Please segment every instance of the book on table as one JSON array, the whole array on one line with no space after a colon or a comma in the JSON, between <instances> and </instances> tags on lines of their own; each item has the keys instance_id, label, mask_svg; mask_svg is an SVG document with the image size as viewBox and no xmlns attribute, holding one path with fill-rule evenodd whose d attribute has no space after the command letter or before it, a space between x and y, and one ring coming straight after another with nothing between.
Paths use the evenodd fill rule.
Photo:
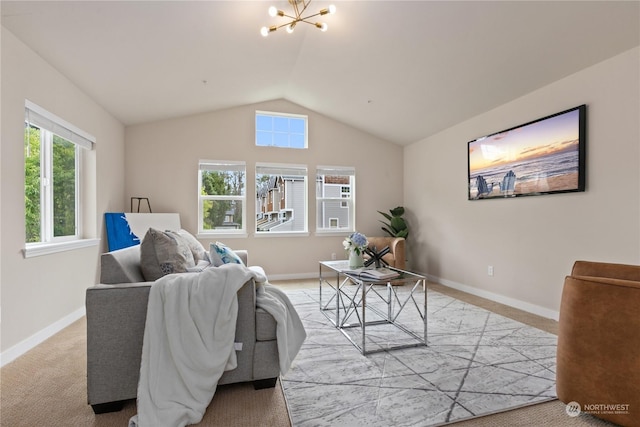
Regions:
<instances>
[{"instance_id":1,"label":"book on table","mask_svg":"<svg viewBox=\"0 0 640 427\"><path fill-rule=\"evenodd\" d=\"M364 279L381 280L389 279L394 278L400 276L398 272L388 268L372 268L362 267L364 268L342 270L343 273L351 275L357 276Z\"/></svg>"}]
</instances>

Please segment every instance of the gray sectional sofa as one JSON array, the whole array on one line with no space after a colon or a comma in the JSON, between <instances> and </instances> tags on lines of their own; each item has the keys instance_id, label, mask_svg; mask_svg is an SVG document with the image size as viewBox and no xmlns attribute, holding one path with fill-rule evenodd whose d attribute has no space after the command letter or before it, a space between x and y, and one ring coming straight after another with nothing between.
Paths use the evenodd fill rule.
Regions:
<instances>
[{"instance_id":1,"label":"gray sectional sofa","mask_svg":"<svg viewBox=\"0 0 640 427\"><path fill-rule=\"evenodd\" d=\"M101 284L88 288L86 292L87 342L87 388L88 402L96 413L116 411L121 409L125 401L136 398L149 291L153 283L145 281L140 265L140 245L102 254L101 260ZM219 381L219 385L252 381L256 389L275 386L279 371L279 362L276 338L276 323L272 316L256 306L255 283L251 279L238 292L238 314L235 339L238 365L236 369L225 372ZM247 266L247 251L235 251L240 256Z\"/></svg>"}]
</instances>

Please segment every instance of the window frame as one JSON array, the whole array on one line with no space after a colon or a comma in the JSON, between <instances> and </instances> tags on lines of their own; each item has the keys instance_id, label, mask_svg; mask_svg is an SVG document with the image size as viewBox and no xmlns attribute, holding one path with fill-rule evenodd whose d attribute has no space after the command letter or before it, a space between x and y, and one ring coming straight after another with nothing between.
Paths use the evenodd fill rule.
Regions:
<instances>
[{"instance_id":1,"label":"window frame","mask_svg":"<svg viewBox=\"0 0 640 427\"><path fill-rule=\"evenodd\" d=\"M25 99L25 109L23 143L31 127L38 128L40 133L40 162L39 169L40 199L39 203L40 211L40 240L36 242L26 242L26 215L25 219L25 246L23 251L25 258L96 245L100 239L84 239L83 220L83 203L82 196L84 180L88 179L81 167L84 154L82 149L93 150L96 138L88 133L30 101ZM55 144L54 137L60 138L74 145L74 233L63 236L55 236L54 225L54 164L53 148ZM28 160L25 155L23 168ZM26 192L26 176L24 184Z\"/></svg>"},{"instance_id":2,"label":"window frame","mask_svg":"<svg viewBox=\"0 0 640 427\"><path fill-rule=\"evenodd\" d=\"M356 226L355 222L356 216L356 172L355 167L345 166L316 166L316 233L320 235L350 233L356 231ZM327 213L323 205L324 202L334 202L337 204L336 208L341 210L348 209L347 217L349 226L340 228L340 224L344 222L338 219L338 227L331 227L331 219L336 216L331 213ZM340 176L349 178L349 184L338 183L333 185L340 187L339 195L335 196L325 196L324 191L325 189L324 176ZM328 227L323 227L321 222L325 218L328 222ZM344 191L345 186L349 186L349 192Z\"/></svg>"},{"instance_id":3,"label":"window frame","mask_svg":"<svg viewBox=\"0 0 640 427\"><path fill-rule=\"evenodd\" d=\"M206 238L225 237L223 238L243 237L247 237L247 201L246 197L247 191L247 182L246 161L208 160L199 160L198 165L198 215L198 237ZM204 202L209 201L236 201L241 203L242 207L242 227L238 229L215 229L207 230L203 228L204 222L203 214ZM216 170L229 172L236 171L242 171L244 175L244 183L243 194L239 195L202 195L202 172L207 171L214 171Z\"/></svg>"},{"instance_id":4,"label":"window frame","mask_svg":"<svg viewBox=\"0 0 640 427\"><path fill-rule=\"evenodd\" d=\"M304 150L309 148L308 133L308 116L299 114L274 112L256 110L254 123L255 127L255 146L263 148L281 148L295 150ZM303 147L291 146L291 139L292 135L300 135L300 133L290 131L286 132L277 130L275 124L270 131L261 129L260 130L258 122L260 117L269 117L274 121L279 119L296 120L303 120L304 125L302 133L303 139ZM272 144L263 144L259 143L260 138L259 133L271 133L272 137ZM286 134L289 144L287 145L281 145L273 142L275 139L276 134L282 136Z\"/></svg>"},{"instance_id":5,"label":"window frame","mask_svg":"<svg viewBox=\"0 0 640 427\"><path fill-rule=\"evenodd\" d=\"M265 163L258 162L255 166L255 215L254 236L259 237L278 237L309 236L308 225L308 169L307 165L297 164ZM258 180L260 175L283 176L298 176L302 177L303 200L297 202L305 211L296 213L294 207L285 206L279 210L278 214L279 218L283 211L290 211L292 220L301 220L303 225L303 230L283 231L270 231L258 230L259 221L262 217L263 212L261 212L262 206L259 199L259 192L260 190ZM279 191L279 200L284 200L285 195L284 191ZM272 199L276 196L273 192L266 196ZM282 188L287 188L283 184Z\"/></svg>"}]
</instances>

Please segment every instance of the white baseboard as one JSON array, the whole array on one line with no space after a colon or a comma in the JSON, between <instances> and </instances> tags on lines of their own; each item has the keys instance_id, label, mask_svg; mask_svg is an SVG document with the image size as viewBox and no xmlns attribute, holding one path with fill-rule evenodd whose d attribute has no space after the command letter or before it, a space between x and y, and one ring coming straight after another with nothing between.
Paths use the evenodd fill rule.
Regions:
<instances>
[{"instance_id":1,"label":"white baseboard","mask_svg":"<svg viewBox=\"0 0 640 427\"><path fill-rule=\"evenodd\" d=\"M516 299L497 294L459 283L449 280L440 278L429 274L425 274L429 281L441 284L445 286L471 294L480 297L522 310L536 315L558 321L560 312L552 310Z\"/></svg>"},{"instance_id":2,"label":"white baseboard","mask_svg":"<svg viewBox=\"0 0 640 427\"><path fill-rule=\"evenodd\" d=\"M292 274L268 275L269 280L276 281L283 280L287 280L310 279L318 279L318 272L313 273Z\"/></svg>"},{"instance_id":3,"label":"white baseboard","mask_svg":"<svg viewBox=\"0 0 640 427\"><path fill-rule=\"evenodd\" d=\"M0 354L0 367L4 366L38 345L57 333L63 329L84 316L86 312L84 306L83 306L59 320L39 331L33 335L8 349L1 353Z\"/></svg>"},{"instance_id":4,"label":"white baseboard","mask_svg":"<svg viewBox=\"0 0 640 427\"><path fill-rule=\"evenodd\" d=\"M559 317L559 312L553 310L523 301L462 284L457 282L424 273L418 273L427 277L428 281L436 283L496 302L515 308L546 318L558 321ZM318 272L314 273L291 274L273 275L269 275L269 279L274 281L283 280L314 279L318 279Z\"/></svg>"}]
</instances>

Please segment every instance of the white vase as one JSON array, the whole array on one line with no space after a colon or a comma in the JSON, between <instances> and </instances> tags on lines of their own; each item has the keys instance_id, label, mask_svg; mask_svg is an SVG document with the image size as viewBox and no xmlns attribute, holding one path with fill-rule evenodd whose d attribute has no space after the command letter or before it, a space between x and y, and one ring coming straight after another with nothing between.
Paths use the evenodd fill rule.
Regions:
<instances>
[{"instance_id":1,"label":"white vase","mask_svg":"<svg viewBox=\"0 0 640 427\"><path fill-rule=\"evenodd\" d=\"M362 251L361 253L357 253L357 252L353 250L349 252L349 268L353 269L355 268L359 268L364 266L364 261Z\"/></svg>"}]
</instances>

